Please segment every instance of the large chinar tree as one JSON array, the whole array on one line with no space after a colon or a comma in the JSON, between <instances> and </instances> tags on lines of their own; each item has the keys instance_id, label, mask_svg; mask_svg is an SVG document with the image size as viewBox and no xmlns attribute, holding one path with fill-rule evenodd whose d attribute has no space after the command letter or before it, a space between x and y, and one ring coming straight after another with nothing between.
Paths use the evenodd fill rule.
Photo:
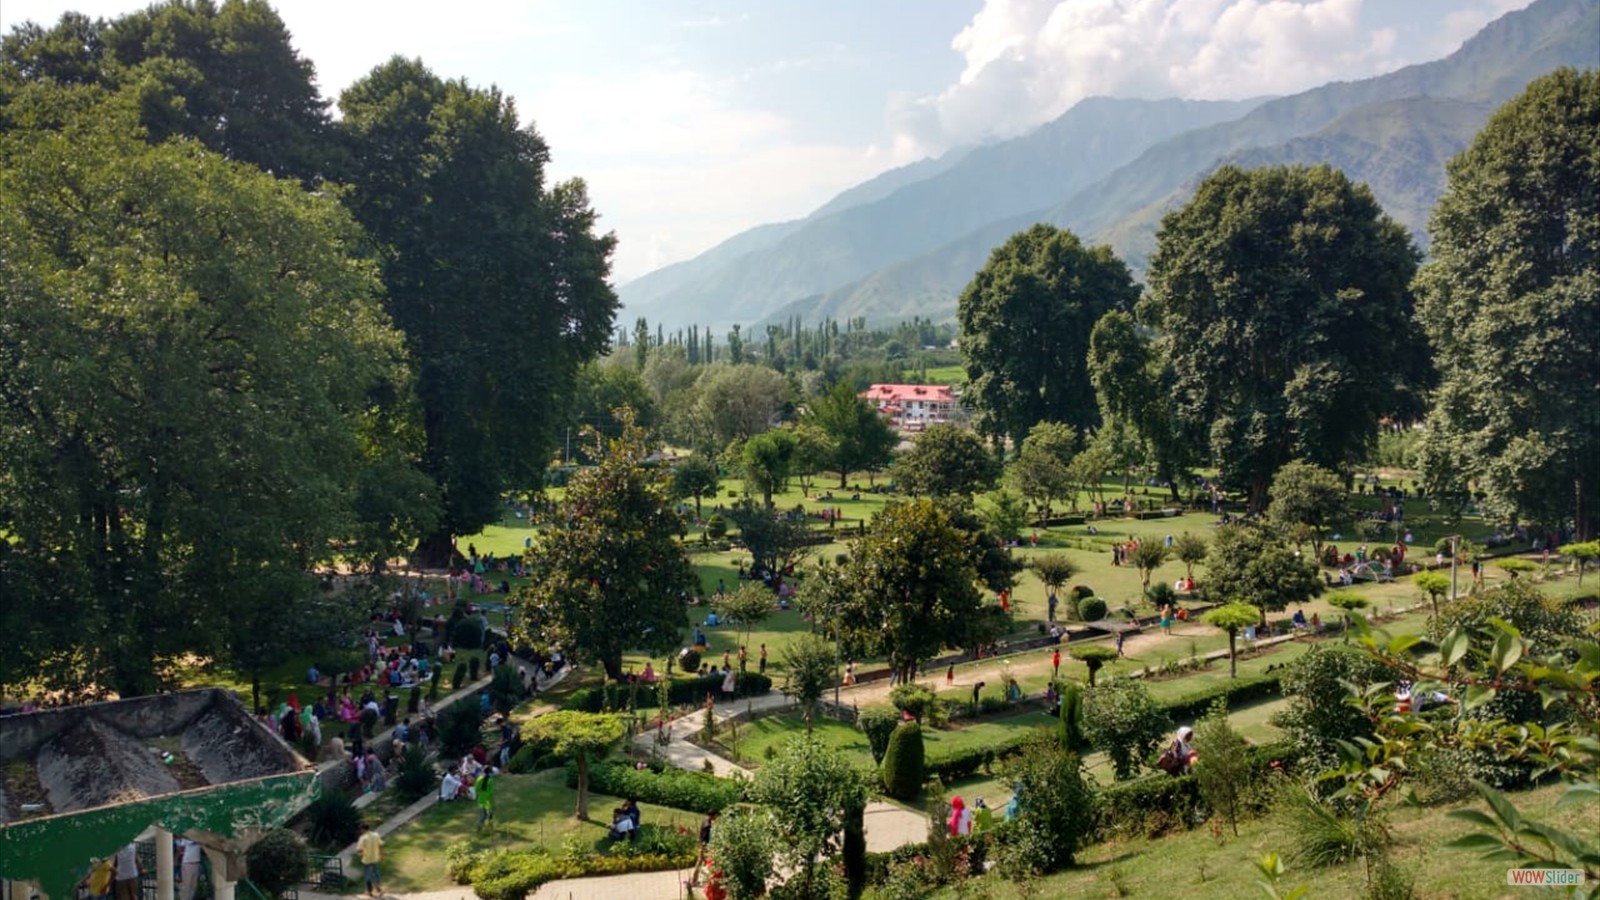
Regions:
<instances>
[{"instance_id":1,"label":"large chinar tree","mask_svg":"<svg viewBox=\"0 0 1600 900\"><path fill-rule=\"evenodd\" d=\"M1600 402L1600 181L1600 73L1562 69L1538 80L1493 115L1469 148L1448 165L1448 188L1430 222L1432 260L1417 275L1418 317L1435 349L1440 378L1423 449L1424 469L1433 492L1461 492L1470 484L1485 495L1486 506L1501 517L1520 519L1553 530L1573 520L1580 540L1595 534L1600 521Z\"/></svg>"},{"instance_id":2,"label":"large chinar tree","mask_svg":"<svg viewBox=\"0 0 1600 900\"><path fill-rule=\"evenodd\" d=\"M1340 471L1363 456L1376 435L1377 419L1405 405L1409 389L1422 382L1409 287L1418 255L1406 230L1384 213L1368 189L1328 166L1248 169L1224 166L1202 181L1190 203L1164 217L1139 313L1160 334L1159 353L1171 362L1177 416L1184 429L1206 437L1210 459L1230 486L1247 490L1251 512L1264 512L1272 476L1285 462L1298 458Z\"/></svg>"},{"instance_id":3,"label":"large chinar tree","mask_svg":"<svg viewBox=\"0 0 1600 900\"><path fill-rule=\"evenodd\" d=\"M1008 440L1018 448L1037 422L1058 422L1081 433L1101 421L1086 366L1091 328L1101 316L1112 309L1131 309L1139 294L1127 267L1105 246L1085 247L1073 233L1042 224L1015 235L994 251L958 300L958 317L968 382L967 397L977 410L979 428L993 440Z\"/></svg>"},{"instance_id":4,"label":"large chinar tree","mask_svg":"<svg viewBox=\"0 0 1600 900\"><path fill-rule=\"evenodd\" d=\"M276 620L298 620L316 566L331 562L333 542L355 528L357 492L372 459L371 398L403 389L402 343L379 304L380 285L371 266L352 255L363 236L337 201L220 156L188 138L151 143L139 117L143 91L59 90L40 84L19 91L14 102L54 111L50 126L8 128L0 138L0 543L0 598L9 635L0 674L80 693L142 694L161 687L161 667L186 653L227 658L251 672L300 646L301 635L239 629L269 606Z\"/></svg>"},{"instance_id":5,"label":"large chinar tree","mask_svg":"<svg viewBox=\"0 0 1600 900\"><path fill-rule=\"evenodd\" d=\"M592 452L598 464L573 476L553 525L538 537L529 558L529 580L512 601L519 611L512 635L517 642L564 649L600 663L610 679L623 679L623 652L641 649L663 654L678 647L681 629L687 624L687 599L700 585L682 547L683 519L676 513L670 470L647 461L654 448L643 430L632 422L631 411L622 410L622 435L599 442Z\"/></svg>"},{"instance_id":6,"label":"large chinar tree","mask_svg":"<svg viewBox=\"0 0 1600 900\"><path fill-rule=\"evenodd\" d=\"M594 234L595 218L581 180L548 185L545 172L550 152L533 128L521 126L513 101L499 92L437 77L419 61L396 58L378 67L340 96L341 130L351 156L349 204L378 246L389 314L404 333L417 370L425 447L420 465L439 485L443 509L437 528L419 542L418 555L424 564L442 565L452 557L452 535L475 532L496 518L503 491L539 484L580 365L606 348L617 300L607 282L614 237Z\"/></svg>"}]
</instances>

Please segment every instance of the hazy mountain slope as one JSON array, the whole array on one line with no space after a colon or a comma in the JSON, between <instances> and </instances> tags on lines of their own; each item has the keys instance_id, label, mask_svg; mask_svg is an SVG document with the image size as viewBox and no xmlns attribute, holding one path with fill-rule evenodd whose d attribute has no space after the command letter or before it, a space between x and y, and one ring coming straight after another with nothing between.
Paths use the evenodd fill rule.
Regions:
<instances>
[{"instance_id":1,"label":"hazy mountain slope","mask_svg":"<svg viewBox=\"0 0 1600 900\"><path fill-rule=\"evenodd\" d=\"M1092 243L1110 243L1139 272L1154 247L1154 234L1162 215L1187 199L1197 181L1227 160L1242 165L1330 162L1370 185L1387 210L1421 237L1429 211L1444 187L1443 163L1468 142L1494 108L1521 91L1529 81L1561 65L1600 67L1600 0L1543 0L1495 21L1448 58L1356 83L1336 83L1263 104L1236 121L1196 130L1163 142L1059 205L985 226L918 257L897 263L815 299L815 314L793 305L778 315L865 317L876 322L914 314L942 319L953 316L958 294L994 248L1011 234L1039 220L1070 228Z\"/></svg>"},{"instance_id":2,"label":"hazy mountain slope","mask_svg":"<svg viewBox=\"0 0 1600 900\"><path fill-rule=\"evenodd\" d=\"M1023 137L969 151L951 169L904 186L875 201L809 218L778 242L745 255L665 292L647 277L621 289L626 314L682 322L697 321L718 324L762 318L782 304L847 284L876 270L927 251L982 226L1064 198L1131 159L1148 146L1192 128L1242 115L1261 101L1218 102L1113 100L1098 98L1083 101L1060 118Z\"/></svg>"},{"instance_id":3,"label":"hazy mountain slope","mask_svg":"<svg viewBox=\"0 0 1600 900\"><path fill-rule=\"evenodd\" d=\"M889 170L848 189L837 195L809 215L806 219L818 219L854 207L876 202L909 185L941 174L958 165L972 148L962 147L933 158L928 158Z\"/></svg>"},{"instance_id":4,"label":"hazy mountain slope","mask_svg":"<svg viewBox=\"0 0 1600 900\"><path fill-rule=\"evenodd\" d=\"M739 233L691 259L668 265L620 285L617 290L632 312L632 306L646 307L655 300L691 284L733 261L750 253L770 247L801 227L805 220L793 220L785 222L764 224Z\"/></svg>"}]
</instances>

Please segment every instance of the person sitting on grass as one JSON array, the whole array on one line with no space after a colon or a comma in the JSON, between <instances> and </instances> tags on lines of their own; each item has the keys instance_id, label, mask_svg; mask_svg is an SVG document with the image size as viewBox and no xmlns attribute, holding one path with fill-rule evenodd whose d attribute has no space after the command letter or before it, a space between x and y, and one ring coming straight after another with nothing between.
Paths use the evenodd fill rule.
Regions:
<instances>
[{"instance_id":1,"label":"person sitting on grass","mask_svg":"<svg viewBox=\"0 0 1600 900\"><path fill-rule=\"evenodd\" d=\"M608 837L614 840L633 840L637 838L641 817L641 813L635 798L629 796L622 805L613 810L613 822Z\"/></svg>"}]
</instances>

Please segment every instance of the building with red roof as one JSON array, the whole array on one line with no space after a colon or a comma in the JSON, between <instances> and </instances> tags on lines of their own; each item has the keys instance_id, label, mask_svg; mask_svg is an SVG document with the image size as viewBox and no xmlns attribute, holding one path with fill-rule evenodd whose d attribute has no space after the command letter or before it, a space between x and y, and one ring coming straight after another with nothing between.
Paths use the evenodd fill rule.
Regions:
<instances>
[{"instance_id":1,"label":"building with red roof","mask_svg":"<svg viewBox=\"0 0 1600 900\"><path fill-rule=\"evenodd\" d=\"M930 425L950 422L956 418L957 404L952 388L946 385L873 384L862 396L887 418L896 429L909 432L920 432Z\"/></svg>"}]
</instances>

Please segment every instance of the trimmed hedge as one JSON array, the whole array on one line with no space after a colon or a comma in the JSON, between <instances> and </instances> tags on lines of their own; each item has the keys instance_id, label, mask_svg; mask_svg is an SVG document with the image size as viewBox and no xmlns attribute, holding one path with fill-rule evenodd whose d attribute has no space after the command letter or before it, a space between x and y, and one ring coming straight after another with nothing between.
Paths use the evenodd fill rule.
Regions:
<instances>
[{"instance_id":1,"label":"trimmed hedge","mask_svg":"<svg viewBox=\"0 0 1600 900\"><path fill-rule=\"evenodd\" d=\"M947 755L929 755L924 764L925 776L937 774L945 783L967 777L978 771L986 761L997 761L1019 752L1030 736L1033 729L1023 729L1017 733L993 744Z\"/></svg>"},{"instance_id":2,"label":"trimmed hedge","mask_svg":"<svg viewBox=\"0 0 1600 900\"><path fill-rule=\"evenodd\" d=\"M742 800L745 785L740 782L699 772L686 771L673 767L637 769L632 765L622 762L591 763L589 770L591 791L618 797L635 797L638 801L704 814L721 811ZM576 764L568 762L566 769L566 781L569 787L575 787L577 782Z\"/></svg>"},{"instance_id":3,"label":"trimmed hedge","mask_svg":"<svg viewBox=\"0 0 1600 900\"><path fill-rule=\"evenodd\" d=\"M609 682L601 686L574 690L563 704L563 709L591 712L627 709L630 691L637 688L637 703L640 708L654 708L656 704L655 686L646 684L631 685L626 683ZM669 683L668 698L671 705L698 705L703 703L708 693L721 698L722 674L701 677L672 679ZM752 672L738 674L735 695L741 697L766 695L772 688L772 679L767 675Z\"/></svg>"},{"instance_id":4,"label":"trimmed hedge","mask_svg":"<svg viewBox=\"0 0 1600 900\"><path fill-rule=\"evenodd\" d=\"M1132 780L1116 783L1101 790L1097 807L1096 833L1101 840L1119 836L1155 837L1168 832L1187 829L1196 823L1197 814L1204 808L1196 776L1192 774L1174 777L1161 772ZM1289 741L1249 746L1247 752L1255 779L1266 777L1275 762L1286 768L1293 765L1293 749Z\"/></svg>"},{"instance_id":5,"label":"trimmed hedge","mask_svg":"<svg viewBox=\"0 0 1600 900\"><path fill-rule=\"evenodd\" d=\"M881 777L887 794L900 800L910 800L917 796L926 777L925 762L925 745L920 726L915 722L905 722L896 728L891 737L881 767Z\"/></svg>"},{"instance_id":6,"label":"trimmed hedge","mask_svg":"<svg viewBox=\"0 0 1600 900\"><path fill-rule=\"evenodd\" d=\"M1281 697L1280 673L1269 674L1249 675L1216 683L1205 687L1198 692L1181 697L1163 705L1176 723L1192 722L1206 715L1215 700L1225 698L1230 709L1246 703Z\"/></svg>"}]
</instances>

